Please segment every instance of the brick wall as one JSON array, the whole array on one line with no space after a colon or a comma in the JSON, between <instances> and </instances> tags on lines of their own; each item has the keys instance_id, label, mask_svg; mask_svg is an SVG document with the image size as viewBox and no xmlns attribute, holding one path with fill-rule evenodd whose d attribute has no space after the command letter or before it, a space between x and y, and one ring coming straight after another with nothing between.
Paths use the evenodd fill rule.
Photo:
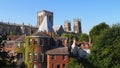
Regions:
<instances>
[{"instance_id":1,"label":"brick wall","mask_svg":"<svg viewBox=\"0 0 120 68\"><path fill-rule=\"evenodd\" d=\"M54 55L54 59L52 59L52 55L47 55L47 68L52 68L53 65L55 67L53 68L57 68L58 65L60 65L60 68L63 68L63 65L67 66L68 62L68 55L65 55L65 59L63 59L63 55L61 54L57 55Z\"/></svg>"}]
</instances>

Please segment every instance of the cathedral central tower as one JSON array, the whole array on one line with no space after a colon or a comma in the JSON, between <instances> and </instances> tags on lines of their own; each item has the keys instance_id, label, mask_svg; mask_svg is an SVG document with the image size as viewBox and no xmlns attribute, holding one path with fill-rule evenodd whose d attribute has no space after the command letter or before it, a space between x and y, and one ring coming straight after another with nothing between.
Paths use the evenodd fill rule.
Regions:
<instances>
[{"instance_id":1,"label":"cathedral central tower","mask_svg":"<svg viewBox=\"0 0 120 68\"><path fill-rule=\"evenodd\" d=\"M39 28L39 27L42 23L45 17L46 16L47 16L49 21L52 27L53 25L53 12L48 11L45 10L37 12L37 26L35 27Z\"/></svg>"}]
</instances>

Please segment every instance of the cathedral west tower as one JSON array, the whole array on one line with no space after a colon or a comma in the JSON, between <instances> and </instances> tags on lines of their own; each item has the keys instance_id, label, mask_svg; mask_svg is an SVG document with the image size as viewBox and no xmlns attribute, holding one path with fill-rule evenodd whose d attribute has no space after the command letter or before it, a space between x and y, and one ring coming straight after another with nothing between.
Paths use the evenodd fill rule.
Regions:
<instances>
[{"instance_id":1,"label":"cathedral west tower","mask_svg":"<svg viewBox=\"0 0 120 68\"><path fill-rule=\"evenodd\" d=\"M73 27L74 33L82 33L81 26L81 21L78 19L74 19L74 26Z\"/></svg>"}]
</instances>

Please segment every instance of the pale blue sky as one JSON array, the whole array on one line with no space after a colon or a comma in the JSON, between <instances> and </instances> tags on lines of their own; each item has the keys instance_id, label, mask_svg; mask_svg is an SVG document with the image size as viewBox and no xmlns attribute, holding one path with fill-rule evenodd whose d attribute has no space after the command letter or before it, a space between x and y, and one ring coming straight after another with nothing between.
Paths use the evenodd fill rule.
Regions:
<instances>
[{"instance_id":1,"label":"pale blue sky","mask_svg":"<svg viewBox=\"0 0 120 68\"><path fill-rule=\"evenodd\" d=\"M43 9L48 10L54 12L54 25L63 25L65 20L70 20L72 25L73 25L73 19L77 18L81 19L81 21L82 29L83 33L89 33L90 30L93 26L102 22L106 22L107 24L112 25L112 24L120 22L120 0L0 0L0 21L11 22L15 23L22 24L23 21L27 26L30 22L31 25L36 26L37 19L36 15L38 11L45 10Z\"/></svg>"}]
</instances>

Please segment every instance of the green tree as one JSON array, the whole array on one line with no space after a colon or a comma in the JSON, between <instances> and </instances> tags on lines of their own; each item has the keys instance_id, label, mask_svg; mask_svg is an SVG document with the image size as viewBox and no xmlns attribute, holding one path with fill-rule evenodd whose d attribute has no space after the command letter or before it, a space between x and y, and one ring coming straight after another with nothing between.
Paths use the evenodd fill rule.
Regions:
<instances>
[{"instance_id":1,"label":"green tree","mask_svg":"<svg viewBox=\"0 0 120 68\"><path fill-rule=\"evenodd\" d=\"M70 58L68 64L68 68L84 68L83 64L82 64L77 61L78 60L74 58Z\"/></svg>"},{"instance_id":2,"label":"green tree","mask_svg":"<svg viewBox=\"0 0 120 68\"><path fill-rule=\"evenodd\" d=\"M78 37L78 41L83 42L89 42L89 36L88 35L84 33L80 33Z\"/></svg>"},{"instance_id":3,"label":"green tree","mask_svg":"<svg viewBox=\"0 0 120 68\"><path fill-rule=\"evenodd\" d=\"M96 39L100 34L101 36L101 32L102 33L108 29L109 29L109 25L108 25L104 22L101 23L95 26L90 30L89 35L91 39L91 42L94 42L95 41L95 37Z\"/></svg>"},{"instance_id":4,"label":"green tree","mask_svg":"<svg viewBox=\"0 0 120 68\"><path fill-rule=\"evenodd\" d=\"M92 44L93 45L91 50L91 54L89 56L89 61L97 68L119 68L120 64L120 49L119 51L120 47L120 25L118 24L116 24L114 25L108 29L103 31L100 31L99 35L96 35L98 36L92 39L96 41L93 41Z\"/></svg>"},{"instance_id":5,"label":"green tree","mask_svg":"<svg viewBox=\"0 0 120 68\"><path fill-rule=\"evenodd\" d=\"M2 34L2 40L7 40L7 34Z\"/></svg>"},{"instance_id":6,"label":"green tree","mask_svg":"<svg viewBox=\"0 0 120 68\"><path fill-rule=\"evenodd\" d=\"M4 49L5 45L6 42L3 40L6 40L6 35L4 35L0 37L0 49L1 47L0 52L0 68L10 68L14 67L14 61L13 63L14 57L15 56L8 56L9 54L10 53L4 50L1 49Z\"/></svg>"},{"instance_id":7,"label":"green tree","mask_svg":"<svg viewBox=\"0 0 120 68\"><path fill-rule=\"evenodd\" d=\"M66 37L70 39L74 39L76 37L74 36L76 35L72 34L68 33L70 34L64 33L60 36L62 37Z\"/></svg>"},{"instance_id":8,"label":"green tree","mask_svg":"<svg viewBox=\"0 0 120 68\"><path fill-rule=\"evenodd\" d=\"M70 34L72 33L66 34L68 33L63 33L61 36L61 37L66 38L68 38L70 43L74 42L73 41L74 38L75 40L75 34Z\"/></svg>"},{"instance_id":9,"label":"green tree","mask_svg":"<svg viewBox=\"0 0 120 68\"><path fill-rule=\"evenodd\" d=\"M89 62L87 59L84 59L78 60L74 58L70 58L68 64L68 68L96 68L90 63Z\"/></svg>"}]
</instances>

